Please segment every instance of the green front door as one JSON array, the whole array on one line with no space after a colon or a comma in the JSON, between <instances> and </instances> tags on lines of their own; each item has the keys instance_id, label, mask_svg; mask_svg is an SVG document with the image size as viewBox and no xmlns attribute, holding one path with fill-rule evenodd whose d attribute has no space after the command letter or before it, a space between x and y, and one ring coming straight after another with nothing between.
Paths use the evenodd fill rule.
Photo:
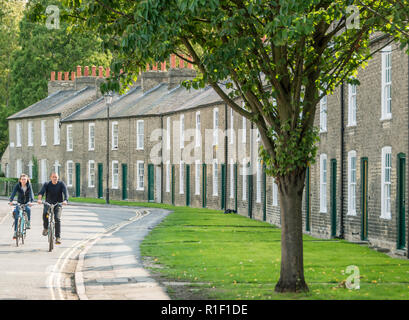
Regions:
<instances>
[{"instance_id":1,"label":"green front door","mask_svg":"<svg viewBox=\"0 0 409 320\"><path fill-rule=\"evenodd\" d=\"M103 196L103 165L102 163L98 163L98 183L97 187L98 191L98 198L102 198Z\"/></svg>"},{"instance_id":2,"label":"green front door","mask_svg":"<svg viewBox=\"0 0 409 320\"><path fill-rule=\"evenodd\" d=\"M306 231L309 232L310 230L310 167L308 166L306 170L305 197L305 205L306 217L305 221Z\"/></svg>"},{"instance_id":3,"label":"green front door","mask_svg":"<svg viewBox=\"0 0 409 320\"><path fill-rule=\"evenodd\" d=\"M406 159L405 154L401 153L398 156L398 167L397 165L398 170L397 174L398 178L397 185L398 190L397 191L397 224L398 222L397 229L398 227L397 234L397 249L403 249L405 246L405 187L405 167Z\"/></svg>"},{"instance_id":4,"label":"green front door","mask_svg":"<svg viewBox=\"0 0 409 320\"><path fill-rule=\"evenodd\" d=\"M152 164L148 164L148 202L154 202L154 165Z\"/></svg>"},{"instance_id":5,"label":"green front door","mask_svg":"<svg viewBox=\"0 0 409 320\"><path fill-rule=\"evenodd\" d=\"M203 163L202 166L202 207L204 208L206 207L207 197L207 168L205 163Z\"/></svg>"},{"instance_id":6,"label":"green front door","mask_svg":"<svg viewBox=\"0 0 409 320\"><path fill-rule=\"evenodd\" d=\"M76 176L75 183L75 195L76 197L80 197L81 187L80 183L81 183L80 177L81 177L80 163L76 163L75 166L75 178Z\"/></svg>"},{"instance_id":7,"label":"green front door","mask_svg":"<svg viewBox=\"0 0 409 320\"><path fill-rule=\"evenodd\" d=\"M128 199L128 195L127 174L127 164L122 164L122 199L124 200Z\"/></svg>"},{"instance_id":8,"label":"green front door","mask_svg":"<svg viewBox=\"0 0 409 320\"><path fill-rule=\"evenodd\" d=\"M362 158L361 159L361 191L361 240L364 241L368 240L368 158L364 157Z\"/></svg>"},{"instance_id":9,"label":"green front door","mask_svg":"<svg viewBox=\"0 0 409 320\"><path fill-rule=\"evenodd\" d=\"M185 180L186 184L186 206L190 206L190 165L186 164L186 170L185 172L186 176Z\"/></svg>"},{"instance_id":10,"label":"green front door","mask_svg":"<svg viewBox=\"0 0 409 320\"><path fill-rule=\"evenodd\" d=\"M330 195L331 215L331 236L334 237L336 236L336 225L337 221L336 220L336 186L337 164L336 159L331 159L331 190Z\"/></svg>"}]
</instances>

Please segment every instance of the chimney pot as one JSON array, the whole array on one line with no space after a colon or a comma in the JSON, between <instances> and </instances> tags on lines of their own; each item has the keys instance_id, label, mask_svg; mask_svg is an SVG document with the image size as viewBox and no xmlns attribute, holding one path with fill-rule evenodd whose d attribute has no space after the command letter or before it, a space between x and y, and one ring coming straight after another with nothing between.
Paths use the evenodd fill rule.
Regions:
<instances>
[{"instance_id":1,"label":"chimney pot","mask_svg":"<svg viewBox=\"0 0 409 320\"><path fill-rule=\"evenodd\" d=\"M61 81L62 79L62 72L58 72L58 80Z\"/></svg>"},{"instance_id":2,"label":"chimney pot","mask_svg":"<svg viewBox=\"0 0 409 320\"><path fill-rule=\"evenodd\" d=\"M165 61L161 63L161 71L166 71L166 61Z\"/></svg>"},{"instance_id":3,"label":"chimney pot","mask_svg":"<svg viewBox=\"0 0 409 320\"><path fill-rule=\"evenodd\" d=\"M149 71L150 70L150 66L148 62L146 66L146 71Z\"/></svg>"},{"instance_id":4,"label":"chimney pot","mask_svg":"<svg viewBox=\"0 0 409 320\"><path fill-rule=\"evenodd\" d=\"M171 61L171 68L176 68L176 56L173 54L172 54L170 59Z\"/></svg>"},{"instance_id":5,"label":"chimney pot","mask_svg":"<svg viewBox=\"0 0 409 320\"><path fill-rule=\"evenodd\" d=\"M55 71L51 71L51 81L55 81Z\"/></svg>"},{"instance_id":6,"label":"chimney pot","mask_svg":"<svg viewBox=\"0 0 409 320\"><path fill-rule=\"evenodd\" d=\"M108 66L106 69L106 77L108 78L110 75L110 69Z\"/></svg>"},{"instance_id":7,"label":"chimney pot","mask_svg":"<svg viewBox=\"0 0 409 320\"><path fill-rule=\"evenodd\" d=\"M92 67L92 77L96 77L96 67L94 64Z\"/></svg>"},{"instance_id":8,"label":"chimney pot","mask_svg":"<svg viewBox=\"0 0 409 320\"><path fill-rule=\"evenodd\" d=\"M153 71L157 71L157 66L158 66L156 62L154 65L153 63L152 69Z\"/></svg>"},{"instance_id":9,"label":"chimney pot","mask_svg":"<svg viewBox=\"0 0 409 320\"><path fill-rule=\"evenodd\" d=\"M81 67L81 66L77 66L77 77L81 77L81 72L82 74Z\"/></svg>"},{"instance_id":10,"label":"chimney pot","mask_svg":"<svg viewBox=\"0 0 409 320\"><path fill-rule=\"evenodd\" d=\"M179 68L183 69L184 67L184 60L180 58L179 59ZM184 57L183 53L181 56Z\"/></svg>"},{"instance_id":11,"label":"chimney pot","mask_svg":"<svg viewBox=\"0 0 409 320\"><path fill-rule=\"evenodd\" d=\"M71 73L71 81L74 81L75 79L75 73L73 70Z\"/></svg>"},{"instance_id":12,"label":"chimney pot","mask_svg":"<svg viewBox=\"0 0 409 320\"><path fill-rule=\"evenodd\" d=\"M85 66L84 71L84 75L85 77L89 76L89 70L88 66Z\"/></svg>"},{"instance_id":13,"label":"chimney pot","mask_svg":"<svg viewBox=\"0 0 409 320\"><path fill-rule=\"evenodd\" d=\"M99 66L99 78L103 78L103 73L104 71L102 66Z\"/></svg>"},{"instance_id":14,"label":"chimney pot","mask_svg":"<svg viewBox=\"0 0 409 320\"><path fill-rule=\"evenodd\" d=\"M69 72L64 72L64 81L69 81Z\"/></svg>"}]
</instances>

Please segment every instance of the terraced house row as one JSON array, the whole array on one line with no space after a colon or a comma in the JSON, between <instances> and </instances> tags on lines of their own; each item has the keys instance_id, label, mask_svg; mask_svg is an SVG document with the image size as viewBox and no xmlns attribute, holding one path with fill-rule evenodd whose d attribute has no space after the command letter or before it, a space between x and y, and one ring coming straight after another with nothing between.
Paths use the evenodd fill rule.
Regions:
<instances>
[{"instance_id":1,"label":"terraced house row","mask_svg":"<svg viewBox=\"0 0 409 320\"><path fill-rule=\"evenodd\" d=\"M172 56L169 69L154 67L141 74L137 82L126 94L114 97L109 105L98 89L105 72L100 67L98 77L94 66L90 76L86 67L83 74L80 66L72 77L52 74L49 84L49 96L33 105L9 117L10 144L2 159L2 166L9 176L17 177L22 172L33 173L33 155L38 160L39 182L46 182L51 171L57 171L68 186L72 196L104 198L108 186L110 198L160 202L199 207L235 210L242 215L280 225L280 217L278 189L272 177L267 176L257 151L260 142L255 125L229 108L211 88L189 91L179 85L181 81L196 76L190 65L186 68ZM308 168L304 197L303 218L305 232L322 238L343 237L351 241L363 241L402 255L406 254L408 237L406 203L408 199L406 156L409 152L408 132L409 92L408 56L392 44L377 53L364 69L360 69L357 76L360 85L344 85L321 100L315 121L320 130L320 141L316 162ZM383 45L388 39L382 36L373 40L374 48Z\"/></svg>"}]
</instances>

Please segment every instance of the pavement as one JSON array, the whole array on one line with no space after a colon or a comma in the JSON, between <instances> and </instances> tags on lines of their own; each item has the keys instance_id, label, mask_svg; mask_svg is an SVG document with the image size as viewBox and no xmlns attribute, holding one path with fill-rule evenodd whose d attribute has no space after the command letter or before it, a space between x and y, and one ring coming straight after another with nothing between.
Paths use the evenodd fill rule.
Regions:
<instances>
[{"instance_id":1,"label":"pavement","mask_svg":"<svg viewBox=\"0 0 409 320\"><path fill-rule=\"evenodd\" d=\"M108 232L104 234L96 241L85 247L83 252L79 255L79 262L77 266L75 282L77 287L77 293L82 300L91 299L106 300L170 300L164 289L155 281L143 267L139 247L141 243L150 230L164 218L168 213L166 210L155 210L152 212L140 208L140 213L134 220L119 226L112 232Z\"/></svg>"},{"instance_id":2,"label":"pavement","mask_svg":"<svg viewBox=\"0 0 409 320\"><path fill-rule=\"evenodd\" d=\"M0 277L0 299L8 298L15 299L38 299L123 300L171 300L165 290L152 278L147 270L143 268L140 251L140 244L149 232L170 213L166 210L150 208L122 207L102 205L97 206L78 204L64 207L62 222L63 233L62 238L63 243L51 253L46 252L46 240L41 235L41 206L32 207L32 229L24 246L16 248L11 241L11 209L3 199L0 203L0 228L3 233L0 246L4 248L0 255L5 264L0 263L0 269L8 270L11 264L19 266L16 270ZM74 285L75 294L67 294ZM24 266L27 262L20 261L32 261L31 266ZM24 283L18 284L19 279L24 279ZM50 290L51 294L45 291Z\"/></svg>"}]
</instances>

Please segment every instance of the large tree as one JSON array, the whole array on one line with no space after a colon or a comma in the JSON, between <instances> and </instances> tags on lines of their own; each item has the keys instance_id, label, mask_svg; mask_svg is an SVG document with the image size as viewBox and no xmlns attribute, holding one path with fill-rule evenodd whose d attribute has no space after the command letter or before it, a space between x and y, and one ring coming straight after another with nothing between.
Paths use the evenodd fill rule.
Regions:
<instances>
[{"instance_id":1,"label":"large tree","mask_svg":"<svg viewBox=\"0 0 409 320\"><path fill-rule=\"evenodd\" d=\"M356 81L349 78L381 48L371 51L371 37L377 37L377 31L388 33L385 44L401 39L408 29L404 13L409 6L408 0L385 1L379 0L148 0L135 1L115 0L65 0L71 9L70 16L78 18L74 21L94 30L103 38L105 46L115 52L115 61L112 65L113 71L118 75L121 68L126 70L122 77L129 80L148 64L163 61L172 53L194 64L199 72L198 77L187 85L196 88L209 84L231 108L257 125L263 144L261 154L267 167L268 173L274 176L279 188L282 230L282 250L280 278L274 290L279 292L308 290L303 270L302 219L302 198L307 165L315 160L317 135L314 125L317 104L324 95L331 94L343 81ZM223 80L233 90L227 95L219 85ZM359 22L350 16L359 9ZM245 108L236 102L238 97L245 101ZM114 81L111 88L118 88L118 84ZM402 46L407 45L407 39L402 41Z\"/></svg>"}]
</instances>

